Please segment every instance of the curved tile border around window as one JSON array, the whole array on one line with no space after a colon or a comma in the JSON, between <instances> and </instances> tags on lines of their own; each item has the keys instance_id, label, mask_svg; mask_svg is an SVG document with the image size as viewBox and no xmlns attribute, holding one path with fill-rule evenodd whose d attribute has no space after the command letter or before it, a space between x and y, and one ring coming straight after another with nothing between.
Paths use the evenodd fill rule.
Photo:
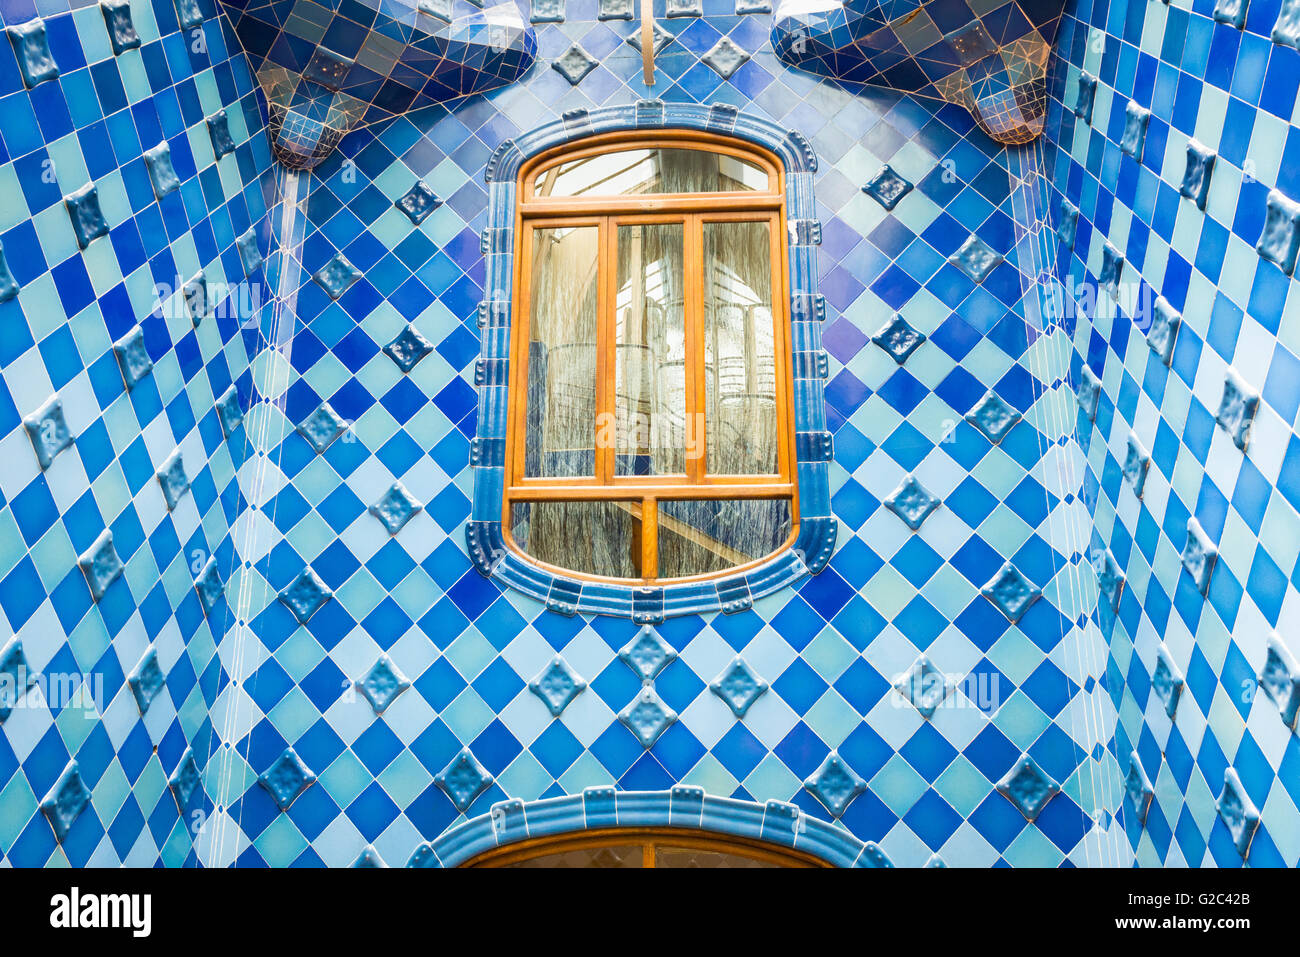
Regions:
<instances>
[{"instance_id":1,"label":"curved tile border around window","mask_svg":"<svg viewBox=\"0 0 1300 957\"><path fill-rule=\"evenodd\" d=\"M421 842L407 862L408 867L455 867L488 850L528 839L602 828L670 827L705 831L753 839L801 851L839 867L893 868L889 857L873 842L864 843L845 829L808 816L795 806L773 800L764 804L706 794L702 788L679 785L668 791L642 792L617 791L614 787L591 787L578 794L524 803L517 799L496 803L488 812L448 830L433 842Z\"/></svg>"},{"instance_id":2,"label":"curved tile border around window","mask_svg":"<svg viewBox=\"0 0 1300 957\"><path fill-rule=\"evenodd\" d=\"M469 555L480 574L546 603L551 610L568 615L583 613L628 617L641 624L657 623L668 617L719 611L732 614L826 566L834 549L838 524L830 509L829 468L832 451L824 410L820 322L825 313L824 301L817 291L815 245L792 235L788 244L793 388L800 521L798 537L790 548L740 574L706 580L649 586L584 581L550 573L505 546L502 528L504 453L508 408L506 377L484 378L479 390L478 431L471 450L474 479L473 509L465 531ZM502 143L486 165L490 213L482 244L486 259L486 297L479 310L483 365L508 362L511 324L513 239L517 174L524 159L579 138L606 132L665 128L708 131L747 140L774 152L785 166L787 222L815 221L813 177L818 162L809 142L800 134L726 105L669 104L654 99L628 105L567 112L563 117Z\"/></svg>"}]
</instances>

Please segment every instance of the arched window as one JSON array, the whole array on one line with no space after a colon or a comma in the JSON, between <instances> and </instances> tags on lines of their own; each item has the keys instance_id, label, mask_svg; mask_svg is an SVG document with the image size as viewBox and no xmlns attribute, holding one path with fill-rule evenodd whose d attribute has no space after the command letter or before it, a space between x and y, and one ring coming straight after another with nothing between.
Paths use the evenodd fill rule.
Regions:
<instances>
[{"instance_id":1,"label":"arched window","mask_svg":"<svg viewBox=\"0 0 1300 957\"><path fill-rule=\"evenodd\" d=\"M511 868L718 868L829 867L828 863L808 853L754 839L708 832L660 827L610 828L531 839L494 848L467 860L462 867Z\"/></svg>"},{"instance_id":2,"label":"arched window","mask_svg":"<svg viewBox=\"0 0 1300 957\"><path fill-rule=\"evenodd\" d=\"M681 580L721 574L756 564L793 543L798 524L783 168L774 156L751 144L697 131L660 130L592 136L534 156L519 172L503 527L508 545L548 568L581 577L646 582Z\"/></svg>"}]
</instances>

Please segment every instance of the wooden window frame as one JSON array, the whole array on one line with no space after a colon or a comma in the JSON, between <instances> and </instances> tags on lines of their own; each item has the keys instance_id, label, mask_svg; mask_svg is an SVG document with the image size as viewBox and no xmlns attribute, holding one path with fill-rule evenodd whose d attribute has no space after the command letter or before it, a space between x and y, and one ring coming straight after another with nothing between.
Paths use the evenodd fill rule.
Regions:
<instances>
[{"instance_id":1,"label":"wooden window frame","mask_svg":"<svg viewBox=\"0 0 1300 957\"><path fill-rule=\"evenodd\" d=\"M801 868L830 868L830 863L805 852L741 836L671 827L613 827L528 839L490 849L471 858L458 866L468 868L502 868L537 858L578 850L598 850L605 847L622 847L640 845L642 849L642 869L657 868L657 851L659 847L683 848L738 856L782 867Z\"/></svg>"},{"instance_id":2,"label":"wooden window frame","mask_svg":"<svg viewBox=\"0 0 1300 957\"><path fill-rule=\"evenodd\" d=\"M761 565L792 546L800 531L793 400L788 233L783 165L772 152L744 141L700 131L667 129L655 132L627 131L596 135L541 152L524 163L518 173L515 218L515 242L502 531L506 546L528 561L551 572L581 580L644 585L682 583L730 576ZM534 229L593 225L600 229L597 290L596 422L615 408L615 373L611 365L616 319L614 306L617 260L617 226L677 222L683 225L686 314L687 420L705 424L706 368L703 359L703 227L706 222L760 221L769 222L778 468L770 475L714 475L705 473L706 454L687 461L686 476L619 476L615 474L615 448L596 448L595 475L581 478L527 477L525 465L533 239ZM768 190L680 194L654 193L587 198L536 196L533 188L538 174L560 163L592 155L640 148L680 148L730 155L761 167L768 173ZM769 554L719 571L679 578L658 577L658 525L660 500L782 499L789 502L791 525L789 538ZM512 533L512 505L539 501L623 501L636 504L632 514L640 521L641 578L611 578L592 575L542 562L517 544ZM707 432L695 439L707 449Z\"/></svg>"}]
</instances>

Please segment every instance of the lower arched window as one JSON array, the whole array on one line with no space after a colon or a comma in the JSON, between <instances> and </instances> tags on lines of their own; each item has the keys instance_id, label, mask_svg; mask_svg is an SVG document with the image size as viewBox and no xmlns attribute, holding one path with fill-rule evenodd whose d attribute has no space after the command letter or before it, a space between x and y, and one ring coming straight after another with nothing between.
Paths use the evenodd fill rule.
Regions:
<instances>
[{"instance_id":1,"label":"lower arched window","mask_svg":"<svg viewBox=\"0 0 1300 957\"><path fill-rule=\"evenodd\" d=\"M464 862L465 867L520 868L709 868L828 867L827 863L808 854L760 841L716 833L660 827L656 828L615 828L587 831L528 840L495 848Z\"/></svg>"}]
</instances>

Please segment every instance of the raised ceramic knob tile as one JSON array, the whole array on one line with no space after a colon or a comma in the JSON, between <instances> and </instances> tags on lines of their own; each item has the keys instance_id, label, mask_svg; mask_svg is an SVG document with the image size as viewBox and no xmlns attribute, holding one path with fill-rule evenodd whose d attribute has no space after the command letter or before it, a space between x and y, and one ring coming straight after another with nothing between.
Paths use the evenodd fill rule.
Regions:
<instances>
[{"instance_id":1,"label":"raised ceramic knob tile","mask_svg":"<svg viewBox=\"0 0 1300 957\"><path fill-rule=\"evenodd\" d=\"M1021 419L1021 414L992 391L988 391L965 416L966 420L973 425L993 443L998 444Z\"/></svg>"},{"instance_id":2,"label":"raised ceramic knob tile","mask_svg":"<svg viewBox=\"0 0 1300 957\"><path fill-rule=\"evenodd\" d=\"M413 224L418 226L429 214L442 205L442 201L427 184L422 181L417 181L406 194L395 201L395 206L407 216Z\"/></svg>"},{"instance_id":3,"label":"raised ceramic knob tile","mask_svg":"<svg viewBox=\"0 0 1300 957\"><path fill-rule=\"evenodd\" d=\"M198 0L174 0L179 23L182 29L188 30L200 25L204 18Z\"/></svg>"},{"instance_id":4,"label":"raised ceramic knob tile","mask_svg":"<svg viewBox=\"0 0 1300 957\"><path fill-rule=\"evenodd\" d=\"M737 655L709 686L711 691L725 702L737 719L743 719L748 710L770 686L761 678L741 656Z\"/></svg>"},{"instance_id":5,"label":"raised ceramic knob tile","mask_svg":"<svg viewBox=\"0 0 1300 957\"><path fill-rule=\"evenodd\" d=\"M281 811L287 810L302 793L316 781L316 775L300 758L292 747L288 747L281 754L259 778L259 782L269 793Z\"/></svg>"},{"instance_id":6,"label":"raised ceramic knob tile","mask_svg":"<svg viewBox=\"0 0 1300 957\"><path fill-rule=\"evenodd\" d=\"M229 130L228 119L224 109L206 118L207 125L215 156L218 160L235 151L236 146Z\"/></svg>"},{"instance_id":7,"label":"raised ceramic knob tile","mask_svg":"<svg viewBox=\"0 0 1300 957\"><path fill-rule=\"evenodd\" d=\"M210 557L195 580L195 587L206 616L211 614L214 608L224 593L224 585L217 569L215 557Z\"/></svg>"},{"instance_id":8,"label":"raised ceramic knob tile","mask_svg":"<svg viewBox=\"0 0 1300 957\"><path fill-rule=\"evenodd\" d=\"M708 66L724 79L728 79L746 62L750 59L750 55L727 36L723 36L717 42L700 60Z\"/></svg>"},{"instance_id":9,"label":"raised ceramic knob tile","mask_svg":"<svg viewBox=\"0 0 1300 957\"><path fill-rule=\"evenodd\" d=\"M129 0L100 0L100 6L114 54L119 55L128 50L140 47L141 40L133 24L130 8Z\"/></svg>"},{"instance_id":10,"label":"raised ceramic knob tile","mask_svg":"<svg viewBox=\"0 0 1300 957\"><path fill-rule=\"evenodd\" d=\"M174 510L178 502L190 488L190 482L185 472L181 450L177 449L167 458L159 469L156 476L159 483L169 512Z\"/></svg>"},{"instance_id":11,"label":"raised ceramic knob tile","mask_svg":"<svg viewBox=\"0 0 1300 957\"><path fill-rule=\"evenodd\" d=\"M358 869L383 869L388 867L373 846L368 844L353 862L351 867Z\"/></svg>"},{"instance_id":12,"label":"raised ceramic knob tile","mask_svg":"<svg viewBox=\"0 0 1300 957\"><path fill-rule=\"evenodd\" d=\"M1118 300L1119 288L1125 262L1124 258L1120 251L1108 241L1103 243L1102 256L1102 261L1098 277L1098 285L1108 293L1112 299Z\"/></svg>"},{"instance_id":13,"label":"raised ceramic knob tile","mask_svg":"<svg viewBox=\"0 0 1300 957\"><path fill-rule=\"evenodd\" d=\"M347 422L334 411L327 401L323 401L311 414L298 425L298 430L318 454L325 452L331 444L348 430Z\"/></svg>"},{"instance_id":14,"label":"raised ceramic knob tile","mask_svg":"<svg viewBox=\"0 0 1300 957\"><path fill-rule=\"evenodd\" d=\"M900 200L913 189L913 185L886 164L877 172L867 184L862 187L863 192L869 195L887 210L893 210Z\"/></svg>"},{"instance_id":15,"label":"raised ceramic knob tile","mask_svg":"<svg viewBox=\"0 0 1300 957\"><path fill-rule=\"evenodd\" d=\"M109 227L101 212L97 189L92 183L87 185L65 197L65 203L79 248L86 249L93 241L109 232Z\"/></svg>"},{"instance_id":16,"label":"raised ceramic knob tile","mask_svg":"<svg viewBox=\"0 0 1300 957\"><path fill-rule=\"evenodd\" d=\"M382 349L403 373L408 373L434 348L432 343L417 331L413 325L407 324L397 336Z\"/></svg>"},{"instance_id":17,"label":"raised ceramic knob tile","mask_svg":"<svg viewBox=\"0 0 1300 957\"><path fill-rule=\"evenodd\" d=\"M40 810L44 813L53 829L56 839L60 844L64 841L72 826L90 801L91 794L81 777L78 762L71 760L39 805Z\"/></svg>"},{"instance_id":18,"label":"raised ceramic knob tile","mask_svg":"<svg viewBox=\"0 0 1300 957\"><path fill-rule=\"evenodd\" d=\"M1300 243L1300 204L1275 189L1267 195L1265 224L1256 248L1260 256L1274 263L1289 275L1293 272Z\"/></svg>"},{"instance_id":19,"label":"raised ceramic knob tile","mask_svg":"<svg viewBox=\"0 0 1300 957\"><path fill-rule=\"evenodd\" d=\"M1074 113L1079 118L1085 123L1091 125L1093 109L1097 84L1097 78L1085 72L1081 72L1078 80Z\"/></svg>"},{"instance_id":20,"label":"raised ceramic knob tile","mask_svg":"<svg viewBox=\"0 0 1300 957\"><path fill-rule=\"evenodd\" d=\"M1056 234L1059 241L1065 245L1067 249L1074 249L1079 212L1078 208L1063 198L1061 204Z\"/></svg>"},{"instance_id":21,"label":"raised ceramic knob tile","mask_svg":"<svg viewBox=\"0 0 1300 957\"><path fill-rule=\"evenodd\" d=\"M702 0L665 0L666 5L665 10L667 18L692 17L703 16Z\"/></svg>"},{"instance_id":22,"label":"raised ceramic knob tile","mask_svg":"<svg viewBox=\"0 0 1300 957\"><path fill-rule=\"evenodd\" d=\"M182 811L186 809L193 793L201 787L201 777L192 747L187 747L176 767L168 779L168 784L179 806Z\"/></svg>"},{"instance_id":23,"label":"raised ceramic knob tile","mask_svg":"<svg viewBox=\"0 0 1300 957\"><path fill-rule=\"evenodd\" d=\"M1259 394L1249 387L1234 370L1228 369L1225 376L1224 389L1220 405L1215 420L1229 435L1237 447L1244 451L1248 446L1255 416L1258 411L1260 400Z\"/></svg>"},{"instance_id":24,"label":"raised ceramic knob tile","mask_svg":"<svg viewBox=\"0 0 1300 957\"><path fill-rule=\"evenodd\" d=\"M1012 623L1018 622L1028 609L1041 595L1041 591L1031 582L1010 562L1006 562L981 591Z\"/></svg>"},{"instance_id":25,"label":"raised ceramic knob tile","mask_svg":"<svg viewBox=\"0 0 1300 957\"><path fill-rule=\"evenodd\" d=\"M662 52L665 47L674 40L674 35L662 27L656 19L652 24L653 50L655 54ZM642 47L641 30L637 29L628 34L627 42L640 53Z\"/></svg>"},{"instance_id":26,"label":"raised ceramic knob tile","mask_svg":"<svg viewBox=\"0 0 1300 957\"><path fill-rule=\"evenodd\" d=\"M181 292L193 325L197 328L208 313L210 306L206 275L201 269L197 274L183 285Z\"/></svg>"},{"instance_id":27,"label":"raised ceramic knob tile","mask_svg":"<svg viewBox=\"0 0 1300 957\"><path fill-rule=\"evenodd\" d=\"M409 688L411 683L386 653L381 653L375 663L363 677L356 682L356 688L366 697L376 715L381 715L402 692Z\"/></svg>"},{"instance_id":28,"label":"raised ceramic knob tile","mask_svg":"<svg viewBox=\"0 0 1300 957\"><path fill-rule=\"evenodd\" d=\"M161 199L180 187L180 181L172 164L169 145L165 141L144 152L143 156L149 174L155 197Z\"/></svg>"},{"instance_id":29,"label":"raised ceramic knob tile","mask_svg":"<svg viewBox=\"0 0 1300 957\"><path fill-rule=\"evenodd\" d=\"M232 384L217 401L215 408L225 436L228 440L238 428L243 420L243 412L238 393L236 387Z\"/></svg>"},{"instance_id":30,"label":"raised ceramic knob tile","mask_svg":"<svg viewBox=\"0 0 1300 957\"><path fill-rule=\"evenodd\" d=\"M631 20L634 16L634 0L599 0L598 15L598 20Z\"/></svg>"},{"instance_id":31,"label":"raised ceramic knob tile","mask_svg":"<svg viewBox=\"0 0 1300 957\"><path fill-rule=\"evenodd\" d=\"M423 507L400 481L395 481L380 499L369 507L369 512L382 523L391 535L396 535Z\"/></svg>"},{"instance_id":32,"label":"raised ceramic knob tile","mask_svg":"<svg viewBox=\"0 0 1300 957\"><path fill-rule=\"evenodd\" d=\"M620 659L644 682L653 680L663 669L677 657L677 652L652 628L648 626L643 628L619 652Z\"/></svg>"},{"instance_id":33,"label":"raised ceramic knob tile","mask_svg":"<svg viewBox=\"0 0 1300 957\"><path fill-rule=\"evenodd\" d=\"M1166 715L1171 718L1175 716L1184 685L1184 676L1173 660L1164 644L1158 646L1156 662L1152 675L1152 688L1163 703Z\"/></svg>"},{"instance_id":34,"label":"raised ceramic knob tile","mask_svg":"<svg viewBox=\"0 0 1300 957\"><path fill-rule=\"evenodd\" d=\"M1194 139L1188 141L1186 156L1186 165L1183 179L1180 188L1180 193L1183 197L1192 199L1200 209L1205 210L1211 179L1217 157L1215 153Z\"/></svg>"},{"instance_id":35,"label":"raised ceramic knob tile","mask_svg":"<svg viewBox=\"0 0 1300 957\"><path fill-rule=\"evenodd\" d=\"M1128 796L1134 808L1137 820L1140 825L1145 825L1147 815L1154 792L1152 784L1142 765L1137 750L1130 753L1129 769L1125 779L1125 788Z\"/></svg>"},{"instance_id":36,"label":"raised ceramic knob tile","mask_svg":"<svg viewBox=\"0 0 1300 957\"><path fill-rule=\"evenodd\" d=\"M1213 19L1218 22L1230 25L1240 30L1243 29L1247 14L1249 0L1217 0L1213 10Z\"/></svg>"},{"instance_id":37,"label":"raised ceramic knob tile","mask_svg":"<svg viewBox=\"0 0 1300 957\"><path fill-rule=\"evenodd\" d=\"M1120 144L1121 151L1141 162L1144 148L1146 133L1150 117L1150 111L1142 107L1135 101L1130 101L1126 107L1126 121Z\"/></svg>"},{"instance_id":38,"label":"raised ceramic knob tile","mask_svg":"<svg viewBox=\"0 0 1300 957\"><path fill-rule=\"evenodd\" d=\"M278 597L289 609L300 624L306 624L315 613L333 596L332 592L310 567L306 567L292 583L279 593Z\"/></svg>"},{"instance_id":39,"label":"raised ceramic knob tile","mask_svg":"<svg viewBox=\"0 0 1300 957\"><path fill-rule=\"evenodd\" d=\"M1095 420L1097 414L1101 392L1101 384L1090 368L1084 365L1081 369L1077 391L1077 402L1081 410L1089 421Z\"/></svg>"},{"instance_id":40,"label":"raised ceramic knob tile","mask_svg":"<svg viewBox=\"0 0 1300 957\"><path fill-rule=\"evenodd\" d=\"M890 355L901 366L912 353L924 343L927 337L913 328L900 315L896 315L872 337L872 341Z\"/></svg>"},{"instance_id":41,"label":"raised ceramic knob tile","mask_svg":"<svg viewBox=\"0 0 1300 957\"><path fill-rule=\"evenodd\" d=\"M1244 859L1248 856L1250 845L1260 820L1259 812L1246 791L1236 770L1230 767L1225 770L1224 786L1215 807L1219 816L1229 831L1238 854Z\"/></svg>"},{"instance_id":42,"label":"raised ceramic knob tile","mask_svg":"<svg viewBox=\"0 0 1300 957\"><path fill-rule=\"evenodd\" d=\"M23 420L24 427L28 433L31 440L40 466L42 470L49 468L56 456L73 443L73 437L66 423L61 400L55 395L32 414Z\"/></svg>"},{"instance_id":43,"label":"raised ceramic knob tile","mask_svg":"<svg viewBox=\"0 0 1300 957\"><path fill-rule=\"evenodd\" d=\"M835 751L831 751L819 767L804 783L804 788L824 806L835 819L841 817L853 800L867 789L867 783L843 761Z\"/></svg>"},{"instance_id":44,"label":"raised ceramic knob tile","mask_svg":"<svg viewBox=\"0 0 1300 957\"><path fill-rule=\"evenodd\" d=\"M1107 605L1112 612L1117 611L1126 581L1126 577L1119 568L1109 548L1100 547L1095 550L1092 560L1093 567L1097 577L1100 597L1105 599Z\"/></svg>"},{"instance_id":45,"label":"raised ceramic knob tile","mask_svg":"<svg viewBox=\"0 0 1300 957\"><path fill-rule=\"evenodd\" d=\"M631 704L618 714L621 722L629 728L644 748L650 748L677 718L677 714L662 701L652 687L644 687Z\"/></svg>"},{"instance_id":46,"label":"raised ceramic knob tile","mask_svg":"<svg viewBox=\"0 0 1300 957\"><path fill-rule=\"evenodd\" d=\"M1217 556L1217 548L1211 541L1198 520L1193 516L1187 522L1187 539L1181 555L1182 564L1192 579L1194 585L1201 594L1207 594L1212 573Z\"/></svg>"},{"instance_id":47,"label":"raised ceramic knob tile","mask_svg":"<svg viewBox=\"0 0 1300 957\"><path fill-rule=\"evenodd\" d=\"M587 683L578 675L561 655L556 655L549 663L529 684L529 690L543 702L554 717L559 717L571 701L587 687Z\"/></svg>"},{"instance_id":48,"label":"raised ceramic knob tile","mask_svg":"<svg viewBox=\"0 0 1300 957\"><path fill-rule=\"evenodd\" d=\"M112 531L105 529L97 538L88 550L79 557L78 564L84 573L93 598L97 602L101 599L111 584L122 574L124 567L114 547Z\"/></svg>"},{"instance_id":49,"label":"raised ceramic knob tile","mask_svg":"<svg viewBox=\"0 0 1300 957\"><path fill-rule=\"evenodd\" d=\"M53 79L59 75L59 70L50 49L44 23L38 18L27 23L8 27L6 31L9 37L25 85L30 89L45 81Z\"/></svg>"},{"instance_id":50,"label":"raised ceramic knob tile","mask_svg":"<svg viewBox=\"0 0 1300 957\"><path fill-rule=\"evenodd\" d=\"M463 748L435 778L435 784L446 794L458 811L464 813L478 796L493 783L494 778L479 762L468 748Z\"/></svg>"},{"instance_id":51,"label":"raised ceramic knob tile","mask_svg":"<svg viewBox=\"0 0 1300 957\"><path fill-rule=\"evenodd\" d=\"M1278 708L1284 725L1294 730L1297 722L1297 715L1300 710L1300 665L1293 654L1276 632L1271 632L1268 637L1265 662L1259 676L1259 684Z\"/></svg>"},{"instance_id":52,"label":"raised ceramic knob tile","mask_svg":"<svg viewBox=\"0 0 1300 957\"><path fill-rule=\"evenodd\" d=\"M28 691L38 683L36 674L31 671L25 656L21 639L14 635L0 650L0 725L6 720L15 708L19 706Z\"/></svg>"},{"instance_id":53,"label":"raised ceramic knob tile","mask_svg":"<svg viewBox=\"0 0 1300 957\"><path fill-rule=\"evenodd\" d=\"M1165 366L1171 365L1176 340L1181 324L1181 316L1163 296L1158 296L1155 302L1152 313L1152 321L1147 334L1147 344Z\"/></svg>"},{"instance_id":54,"label":"raised ceramic knob tile","mask_svg":"<svg viewBox=\"0 0 1300 957\"><path fill-rule=\"evenodd\" d=\"M139 710L142 715L147 713L152 702L165 686L166 679L160 667L156 650L153 646L150 646L128 676L128 684L136 700Z\"/></svg>"},{"instance_id":55,"label":"raised ceramic knob tile","mask_svg":"<svg viewBox=\"0 0 1300 957\"><path fill-rule=\"evenodd\" d=\"M735 15L762 14L769 14L773 12L773 8L771 0L736 0L735 9Z\"/></svg>"},{"instance_id":56,"label":"raised ceramic knob tile","mask_svg":"<svg viewBox=\"0 0 1300 957\"><path fill-rule=\"evenodd\" d=\"M886 506L914 531L918 530L926 519L940 504L940 500L926 489L913 475L908 475L896 490L883 501Z\"/></svg>"},{"instance_id":57,"label":"raised ceramic knob tile","mask_svg":"<svg viewBox=\"0 0 1300 957\"><path fill-rule=\"evenodd\" d=\"M1271 38L1274 42L1294 48L1300 49L1300 0L1284 0L1271 34Z\"/></svg>"},{"instance_id":58,"label":"raised ceramic knob tile","mask_svg":"<svg viewBox=\"0 0 1300 957\"><path fill-rule=\"evenodd\" d=\"M573 85L577 85L590 71L596 67L598 61L594 58L578 43L573 43L562 56L553 62L552 66Z\"/></svg>"},{"instance_id":59,"label":"raised ceramic knob tile","mask_svg":"<svg viewBox=\"0 0 1300 957\"><path fill-rule=\"evenodd\" d=\"M113 350L118 362L128 392L152 370L153 364L144 342L142 328L137 325L121 339L114 343Z\"/></svg>"},{"instance_id":60,"label":"raised ceramic knob tile","mask_svg":"<svg viewBox=\"0 0 1300 957\"><path fill-rule=\"evenodd\" d=\"M254 229L250 227L247 231L237 238L236 243L242 266L246 276L252 275L264 262Z\"/></svg>"},{"instance_id":61,"label":"raised ceramic knob tile","mask_svg":"<svg viewBox=\"0 0 1300 957\"><path fill-rule=\"evenodd\" d=\"M959 268L976 283L980 283L1003 261L1003 257L977 236L972 234L963 243L948 261Z\"/></svg>"},{"instance_id":62,"label":"raised ceramic knob tile","mask_svg":"<svg viewBox=\"0 0 1300 957\"><path fill-rule=\"evenodd\" d=\"M344 255L340 252L313 274L313 278L333 300L337 300L361 277L361 273L350 263Z\"/></svg>"},{"instance_id":63,"label":"raised ceramic knob tile","mask_svg":"<svg viewBox=\"0 0 1300 957\"><path fill-rule=\"evenodd\" d=\"M4 253L3 244L0 244L0 303L8 302L19 294L20 288L9 267Z\"/></svg>"},{"instance_id":64,"label":"raised ceramic knob tile","mask_svg":"<svg viewBox=\"0 0 1300 957\"><path fill-rule=\"evenodd\" d=\"M997 784L997 789L1031 822L1035 820L1045 806L1060 790L1058 783L1049 775L1027 754L1022 754L1020 758Z\"/></svg>"},{"instance_id":65,"label":"raised ceramic knob tile","mask_svg":"<svg viewBox=\"0 0 1300 957\"><path fill-rule=\"evenodd\" d=\"M899 694L914 705L923 718L929 720L955 687L952 681L932 663L926 655L921 654L907 671L895 682L894 687Z\"/></svg>"},{"instance_id":66,"label":"raised ceramic knob tile","mask_svg":"<svg viewBox=\"0 0 1300 957\"><path fill-rule=\"evenodd\" d=\"M565 0L531 0L530 15L530 23L559 23L565 21Z\"/></svg>"},{"instance_id":67,"label":"raised ceramic knob tile","mask_svg":"<svg viewBox=\"0 0 1300 957\"><path fill-rule=\"evenodd\" d=\"M1129 434L1126 457L1123 467L1123 475L1132 487L1135 496L1141 499L1150 463L1150 455L1142 444L1134 434Z\"/></svg>"}]
</instances>

